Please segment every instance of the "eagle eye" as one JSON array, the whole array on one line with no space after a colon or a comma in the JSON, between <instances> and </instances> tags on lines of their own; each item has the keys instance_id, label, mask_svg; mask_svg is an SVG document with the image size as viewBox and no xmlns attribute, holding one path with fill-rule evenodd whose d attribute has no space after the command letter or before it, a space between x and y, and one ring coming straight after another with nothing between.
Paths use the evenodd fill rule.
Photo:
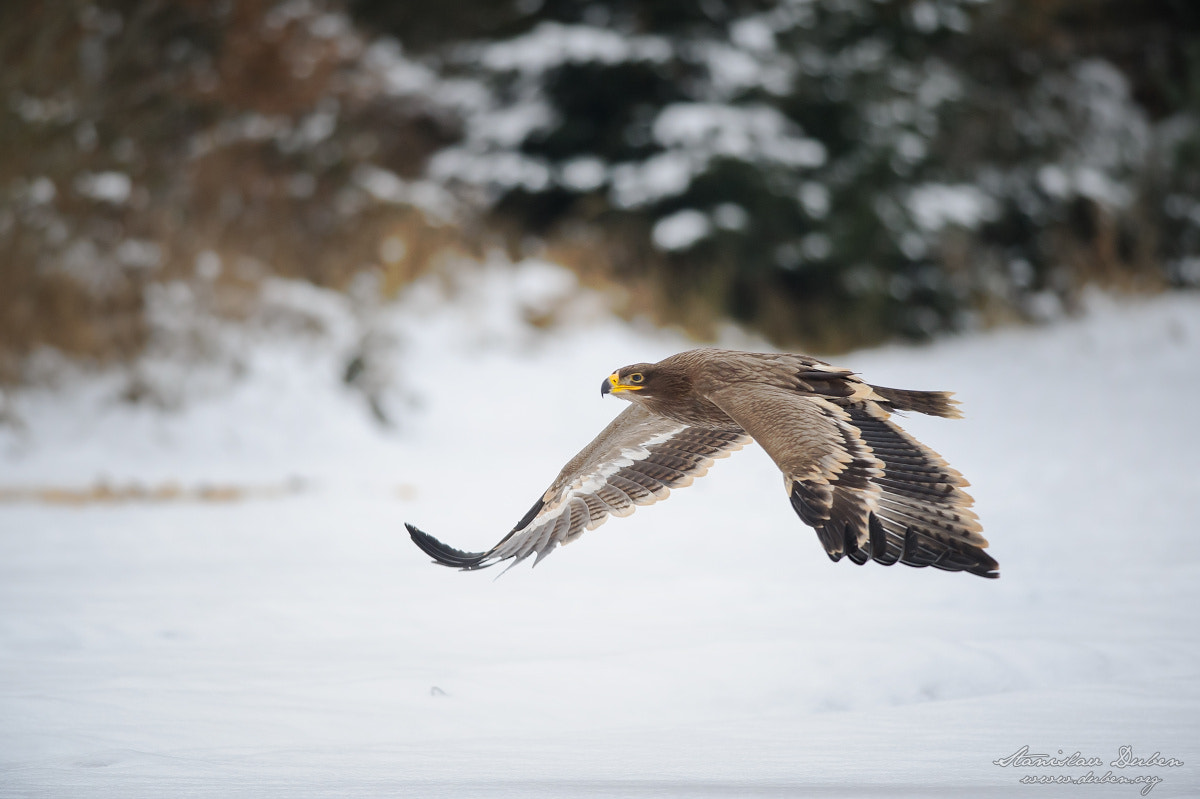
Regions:
<instances>
[{"instance_id":1,"label":"eagle eye","mask_svg":"<svg viewBox=\"0 0 1200 799\"><path fill-rule=\"evenodd\" d=\"M640 384L644 382L644 377L642 373L634 373L629 376L629 382L636 384Z\"/></svg>"}]
</instances>

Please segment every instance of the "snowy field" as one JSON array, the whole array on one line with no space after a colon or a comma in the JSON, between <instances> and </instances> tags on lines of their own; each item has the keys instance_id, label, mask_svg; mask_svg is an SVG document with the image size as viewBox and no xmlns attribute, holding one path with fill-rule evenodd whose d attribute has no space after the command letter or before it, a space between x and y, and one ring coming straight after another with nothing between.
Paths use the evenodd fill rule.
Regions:
<instances>
[{"instance_id":1,"label":"snowy field","mask_svg":"<svg viewBox=\"0 0 1200 799\"><path fill-rule=\"evenodd\" d=\"M373 309L370 323L389 338L391 430L373 422L361 395L340 383L340 365L361 331L343 298L281 283L273 291L324 321L319 336L225 329L217 337L241 359L237 379L171 372L168 362L146 367L159 381L195 381L191 399L173 411L115 402L122 377L65 376L57 387L9 397L21 425L0 427L0 489L138 485L237 485L256 489L239 502L0 503L0 797L376 796L471 797L940 796L1200 797L1200 526L1194 510L1200 495L1200 297L1188 294L1120 304L1098 297L1083 320L962 338L923 348L891 347L836 358L877 384L958 391L966 420L908 418L904 423L966 475L1002 578L832 562L790 509L777 472L761 450L748 447L669 500L593 531L533 569L465 574L433 566L403 533L406 520L461 548L481 549L501 538L567 461L621 406L596 390L613 368L687 348L682 338L614 321L585 296L573 300L572 321L539 333L519 322L529 297L550 307L571 288L557 272L529 266L512 281L493 269L448 303L434 283L418 286L397 305ZM1099 758L1101 765L1024 767L993 764L1021 749L1057 757ZM1021 777L1082 777L1090 772L1142 783L1021 785ZM1111 767L1122 746L1184 764Z\"/></svg>"}]
</instances>

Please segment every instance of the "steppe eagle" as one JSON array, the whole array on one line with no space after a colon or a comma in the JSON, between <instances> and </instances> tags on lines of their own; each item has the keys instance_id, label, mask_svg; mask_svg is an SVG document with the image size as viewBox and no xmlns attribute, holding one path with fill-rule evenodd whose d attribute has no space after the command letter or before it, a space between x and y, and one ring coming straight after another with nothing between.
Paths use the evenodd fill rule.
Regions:
<instances>
[{"instance_id":1,"label":"steppe eagle","mask_svg":"<svg viewBox=\"0 0 1200 799\"><path fill-rule=\"evenodd\" d=\"M951 419L962 416L948 392L901 390L866 384L853 372L804 355L759 353L696 348L659 361L622 367L604 379L600 392L630 401L630 405L569 463L509 534L486 552L465 552L450 547L412 525L406 525L414 542L439 564L471 570L536 555L535 565L555 548L602 524L610 515L625 516L704 475L713 462L756 440L780 468L792 507L804 522L814 528L830 559L936 568L998 578L998 563L983 550L988 546L961 473L890 420L892 411L913 411Z\"/></svg>"}]
</instances>

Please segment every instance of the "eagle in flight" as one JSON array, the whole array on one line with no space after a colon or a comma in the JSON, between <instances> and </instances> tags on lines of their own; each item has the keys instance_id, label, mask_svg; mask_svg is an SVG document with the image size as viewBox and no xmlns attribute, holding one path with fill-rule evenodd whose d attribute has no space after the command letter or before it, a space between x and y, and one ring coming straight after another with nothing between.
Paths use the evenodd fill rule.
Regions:
<instances>
[{"instance_id":1,"label":"eagle in flight","mask_svg":"<svg viewBox=\"0 0 1200 799\"><path fill-rule=\"evenodd\" d=\"M627 516L639 505L650 505L705 474L713 462L756 440L780 468L791 504L801 520L813 528L832 561L898 563L998 578L998 563L983 550L988 546L961 473L890 420L893 411L912 411L953 419L961 416L949 393L893 389L864 383L855 373L800 354L771 354L696 348L659 361L622 367L604 379L600 390L631 403L589 444L573 458L510 533L485 553L456 550L408 523L412 541L439 564L469 571L536 555L535 564L556 548L601 525L610 515Z\"/></svg>"}]
</instances>

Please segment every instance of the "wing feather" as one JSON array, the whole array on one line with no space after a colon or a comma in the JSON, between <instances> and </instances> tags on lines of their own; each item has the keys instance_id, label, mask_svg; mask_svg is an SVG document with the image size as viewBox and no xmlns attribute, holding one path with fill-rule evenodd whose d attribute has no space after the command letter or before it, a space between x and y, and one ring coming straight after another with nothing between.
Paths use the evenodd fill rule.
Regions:
<instances>
[{"instance_id":1,"label":"wing feather","mask_svg":"<svg viewBox=\"0 0 1200 799\"><path fill-rule=\"evenodd\" d=\"M648 505L666 498L672 488L682 488L704 474L716 459L726 457L749 442L750 437L739 431L717 431L691 427L650 413L638 405L630 405L566 466L526 516L498 544L484 552L465 552L448 546L411 525L406 525L415 543L440 564L467 570L484 568L509 559L514 565L536 553L535 565L557 547L602 524L610 516L628 516L637 505Z\"/></svg>"},{"instance_id":2,"label":"wing feather","mask_svg":"<svg viewBox=\"0 0 1200 799\"><path fill-rule=\"evenodd\" d=\"M593 495L603 501L607 507L607 512L614 516L623 517L632 514L637 504L652 504L654 498L641 486L626 480L619 475L612 475L606 484L600 486ZM646 496L650 497L649 501L640 501L643 491ZM621 480L627 485L622 487ZM601 522L596 520L597 525Z\"/></svg>"},{"instance_id":3,"label":"wing feather","mask_svg":"<svg viewBox=\"0 0 1200 799\"><path fill-rule=\"evenodd\" d=\"M835 561L845 557L860 564L872 559L887 565L897 562L998 577L997 563L982 550L987 546L970 496L961 490L968 482L936 453L891 422L884 403L840 393L833 396L813 395L775 385L741 382L708 392L707 396L759 442L782 470L793 508L803 521L814 528L829 557Z\"/></svg>"}]
</instances>

